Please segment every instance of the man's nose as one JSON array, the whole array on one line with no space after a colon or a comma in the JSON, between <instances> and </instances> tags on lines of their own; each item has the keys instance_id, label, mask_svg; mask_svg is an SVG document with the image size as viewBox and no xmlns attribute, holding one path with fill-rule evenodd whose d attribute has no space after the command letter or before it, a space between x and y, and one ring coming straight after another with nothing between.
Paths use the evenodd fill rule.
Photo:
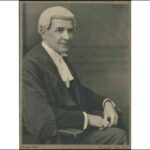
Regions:
<instances>
[{"instance_id":1,"label":"man's nose","mask_svg":"<svg viewBox=\"0 0 150 150\"><path fill-rule=\"evenodd\" d=\"M70 39L70 35L69 35L68 31L64 30L66 31L64 31L62 37L63 35L63 39L68 40Z\"/></svg>"}]
</instances>

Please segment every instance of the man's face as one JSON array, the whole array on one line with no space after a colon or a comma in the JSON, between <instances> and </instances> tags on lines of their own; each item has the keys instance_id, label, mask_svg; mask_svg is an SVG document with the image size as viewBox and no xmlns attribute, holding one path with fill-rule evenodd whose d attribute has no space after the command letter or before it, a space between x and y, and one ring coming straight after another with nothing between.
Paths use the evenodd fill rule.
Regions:
<instances>
[{"instance_id":1,"label":"man's face","mask_svg":"<svg viewBox=\"0 0 150 150\"><path fill-rule=\"evenodd\" d=\"M73 35L74 28L73 25L72 20L55 19L53 19L52 22L50 29L45 31L44 37L45 37L46 44L50 47L57 52L61 54L62 53L68 51L71 44L71 42Z\"/></svg>"}]
</instances>

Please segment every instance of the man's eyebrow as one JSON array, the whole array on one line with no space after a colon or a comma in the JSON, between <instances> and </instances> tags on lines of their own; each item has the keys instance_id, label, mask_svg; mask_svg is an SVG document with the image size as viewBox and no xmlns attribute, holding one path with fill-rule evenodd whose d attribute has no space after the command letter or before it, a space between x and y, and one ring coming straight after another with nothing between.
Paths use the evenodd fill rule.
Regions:
<instances>
[{"instance_id":1,"label":"man's eyebrow","mask_svg":"<svg viewBox=\"0 0 150 150\"><path fill-rule=\"evenodd\" d=\"M66 27L56 26L56 28L60 28L67 29L74 29L74 27L67 27L69 28Z\"/></svg>"},{"instance_id":2,"label":"man's eyebrow","mask_svg":"<svg viewBox=\"0 0 150 150\"><path fill-rule=\"evenodd\" d=\"M62 27L55 27L54 31L55 30L64 30L66 28Z\"/></svg>"},{"instance_id":3,"label":"man's eyebrow","mask_svg":"<svg viewBox=\"0 0 150 150\"><path fill-rule=\"evenodd\" d=\"M54 31L61 30L62 31L67 30L69 32L74 32L74 28L72 27L67 27L69 28L63 27L59 27L59 26L55 28Z\"/></svg>"}]
</instances>

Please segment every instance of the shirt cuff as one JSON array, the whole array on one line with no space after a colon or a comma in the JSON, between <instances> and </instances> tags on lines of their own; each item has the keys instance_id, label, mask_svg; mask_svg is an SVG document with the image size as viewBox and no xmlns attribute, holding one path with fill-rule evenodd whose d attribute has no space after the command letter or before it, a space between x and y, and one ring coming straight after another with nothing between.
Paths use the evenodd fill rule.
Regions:
<instances>
[{"instance_id":1,"label":"shirt cuff","mask_svg":"<svg viewBox=\"0 0 150 150\"><path fill-rule=\"evenodd\" d=\"M103 109L104 107L106 102L109 101L110 101L113 107L114 107L115 109L116 105L113 100L112 100L109 98L105 98L103 102Z\"/></svg>"},{"instance_id":2,"label":"shirt cuff","mask_svg":"<svg viewBox=\"0 0 150 150\"><path fill-rule=\"evenodd\" d=\"M83 130L85 130L87 128L88 124L88 117L86 112L83 112L84 117L84 121Z\"/></svg>"}]
</instances>

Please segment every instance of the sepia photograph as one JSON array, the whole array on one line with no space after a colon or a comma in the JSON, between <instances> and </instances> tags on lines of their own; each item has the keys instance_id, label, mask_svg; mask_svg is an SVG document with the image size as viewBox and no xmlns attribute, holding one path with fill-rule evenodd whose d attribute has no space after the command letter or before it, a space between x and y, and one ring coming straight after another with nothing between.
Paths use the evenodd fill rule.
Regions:
<instances>
[{"instance_id":1,"label":"sepia photograph","mask_svg":"<svg viewBox=\"0 0 150 150\"><path fill-rule=\"evenodd\" d=\"M131 145L131 2L127 1L77 1L79 2L71 1L20 1L19 10L19 25L20 31L19 49L20 94L20 148L25 149L105 149L129 149Z\"/></svg>"}]
</instances>

